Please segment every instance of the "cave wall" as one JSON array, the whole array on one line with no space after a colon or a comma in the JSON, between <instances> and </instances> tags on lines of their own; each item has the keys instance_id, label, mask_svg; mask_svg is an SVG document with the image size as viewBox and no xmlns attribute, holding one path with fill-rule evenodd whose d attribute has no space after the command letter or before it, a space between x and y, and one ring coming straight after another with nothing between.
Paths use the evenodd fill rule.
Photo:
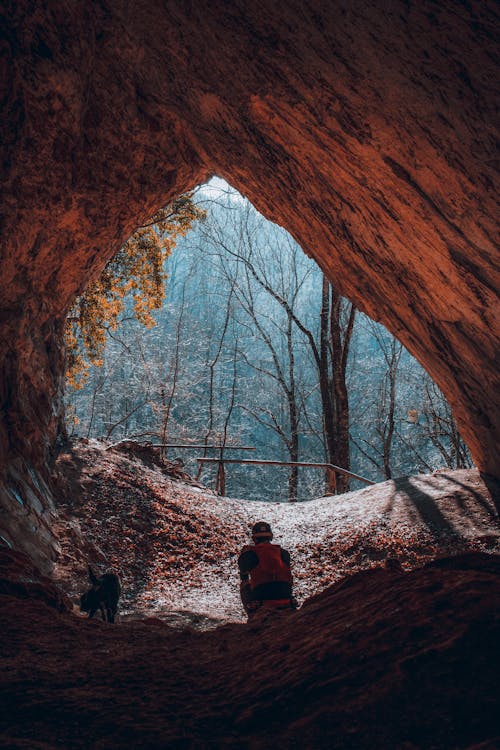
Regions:
<instances>
[{"instance_id":1,"label":"cave wall","mask_svg":"<svg viewBox=\"0 0 500 750\"><path fill-rule=\"evenodd\" d=\"M500 476L498 304L499 274L496 229L496 110L498 98L498 5L490 0L473 2L311 0L208 2L112 1L36 2L5 2L2 20L2 149L3 153L0 330L1 337L0 440L4 499L19 482L10 471L21 461L45 481L61 421L62 325L69 303L142 220L178 193L216 174L226 178L269 218L283 225L357 306L388 327L422 363L444 391L479 469L494 476ZM50 513L50 492L43 492L46 513Z\"/></svg>"}]
</instances>

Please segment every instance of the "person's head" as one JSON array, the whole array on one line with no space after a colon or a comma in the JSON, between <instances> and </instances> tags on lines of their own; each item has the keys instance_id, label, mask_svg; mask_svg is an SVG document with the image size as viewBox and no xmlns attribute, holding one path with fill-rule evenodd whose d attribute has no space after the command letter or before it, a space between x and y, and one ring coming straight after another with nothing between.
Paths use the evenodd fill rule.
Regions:
<instances>
[{"instance_id":1,"label":"person's head","mask_svg":"<svg viewBox=\"0 0 500 750\"><path fill-rule=\"evenodd\" d=\"M270 526L267 522L259 521L253 525L252 530L252 538L255 544L270 542L273 538L273 534Z\"/></svg>"}]
</instances>

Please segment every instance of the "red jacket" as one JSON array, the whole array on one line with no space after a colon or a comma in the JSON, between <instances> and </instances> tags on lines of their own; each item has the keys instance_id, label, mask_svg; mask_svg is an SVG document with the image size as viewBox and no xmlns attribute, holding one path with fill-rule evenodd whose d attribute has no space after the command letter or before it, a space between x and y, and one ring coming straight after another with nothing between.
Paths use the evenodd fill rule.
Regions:
<instances>
[{"instance_id":1,"label":"red jacket","mask_svg":"<svg viewBox=\"0 0 500 750\"><path fill-rule=\"evenodd\" d=\"M290 566L283 561L282 549L279 545L268 543L255 544L251 549L255 552L258 559L258 564L249 571L250 585L252 590L261 585L275 582L284 583L291 585L293 581Z\"/></svg>"}]
</instances>

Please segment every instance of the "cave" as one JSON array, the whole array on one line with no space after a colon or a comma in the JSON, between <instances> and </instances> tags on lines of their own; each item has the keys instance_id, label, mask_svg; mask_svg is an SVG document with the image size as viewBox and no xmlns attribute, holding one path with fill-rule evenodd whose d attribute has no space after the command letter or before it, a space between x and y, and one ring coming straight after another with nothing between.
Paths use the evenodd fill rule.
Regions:
<instances>
[{"instance_id":1,"label":"cave","mask_svg":"<svg viewBox=\"0 0 500 750\"><path fill-rule=\"evenodd\" d=\"M47 573L60 550L51 530L56 506L49 473L63 435L64 319L71 303L139 224L174 197L217 175L228 181L268 218L286 228L344 295L375 320L384 324L424 366L447 398L476 465L495 494L500 479L499 281L497 218L498 5L491 0L459 2L392 0L388 2L242 2L117 2L35 3L22 0L5 3L2 13L2 180L0 452L0 542L23 551Z\"/></svg>"},{"instance_id":2,"label":"cave","mask_svg":"<svg viewBox=\"0 0 500 750\"><path fill-rule=\"evenodd\" d=\"M39 8L24 2L9 3L2 21L5 82L3 97L3 228L1 294L1 501L9 519L1 532L10 540L20 533L20 505L50 514L50 494L42 484L62 428L63 322L70 303L138 225L171 198L217 174L228 180L268 218L285 227L349 299L374 319L383 323L417 358L445 394L478 469L494 481L499 477L498 257L496 248L495 113L497 95L495 59L499 9L494 2L448 3L288 3L286 11L278 4L196 2L187 4L82 3L66 7L52 1Z\"/></svg>"}]
</instances>

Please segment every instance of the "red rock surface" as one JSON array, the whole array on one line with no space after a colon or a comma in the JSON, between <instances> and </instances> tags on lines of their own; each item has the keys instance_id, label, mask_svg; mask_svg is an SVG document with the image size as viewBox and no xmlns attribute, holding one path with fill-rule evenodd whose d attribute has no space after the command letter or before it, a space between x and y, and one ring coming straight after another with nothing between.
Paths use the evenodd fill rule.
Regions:
<instances>
[{"instance_id":1,"label":"red rock surface","mask_svg":"<svg viewBox=\"0 0 500 750\"><path fill-rule=\"evenodd\" d=\"M188 628L179 632L157 619L108 624L59 613L42 603L0 596L1 655L0 660L0 743L4 749L100 748L282 748L372 750L402 749L409 750L494 750L500 737L498 694L498 650L500 598L498 557L475 554L407 573L379 570L362 572L308 601L300 611L249 624L232 624L202 634Z\"/></svg>"},{"instance_id":2,"label":"red rock surface","mask_svg":"<svg viewBox=\"0 0 500 750\"><path fill-rule=\"evenodd\" d=\"M68 597L64 595L60 587L50 579L43 575L27 556L22 553L2 547L0 558L0 596L14 597L25 600L39 600L61 612L72 610L72 604Z\"/></svg>"},{"instance_id":3,"label":"red rock surface","mask_svg":"<svg viewBox=\"0 0 500 750\"><path fill-rule=\"evenodd\" d=\"M2 507L16 514L10 495L12 461L19 456L45 478L61 415L63 359L60 334L69 303L133 230L170 198L215 173L225 177L269 217L286 227L346 296L390 329L426 367L447 396L479 469L498 478L500 465L498 335L498 282L496 148L498 4L490 0L406 3L398 0L354 3L292 0L286 3L237 0L229 4L196 0L192 3L106 2L33 4L23 0L4 4L3 27L2 210L0 346L0 454ZM27 520L23 528L1 530L19 541L30 534ZM45 556L53 555L47 539Z\"/></svg>"}]
</instances>

